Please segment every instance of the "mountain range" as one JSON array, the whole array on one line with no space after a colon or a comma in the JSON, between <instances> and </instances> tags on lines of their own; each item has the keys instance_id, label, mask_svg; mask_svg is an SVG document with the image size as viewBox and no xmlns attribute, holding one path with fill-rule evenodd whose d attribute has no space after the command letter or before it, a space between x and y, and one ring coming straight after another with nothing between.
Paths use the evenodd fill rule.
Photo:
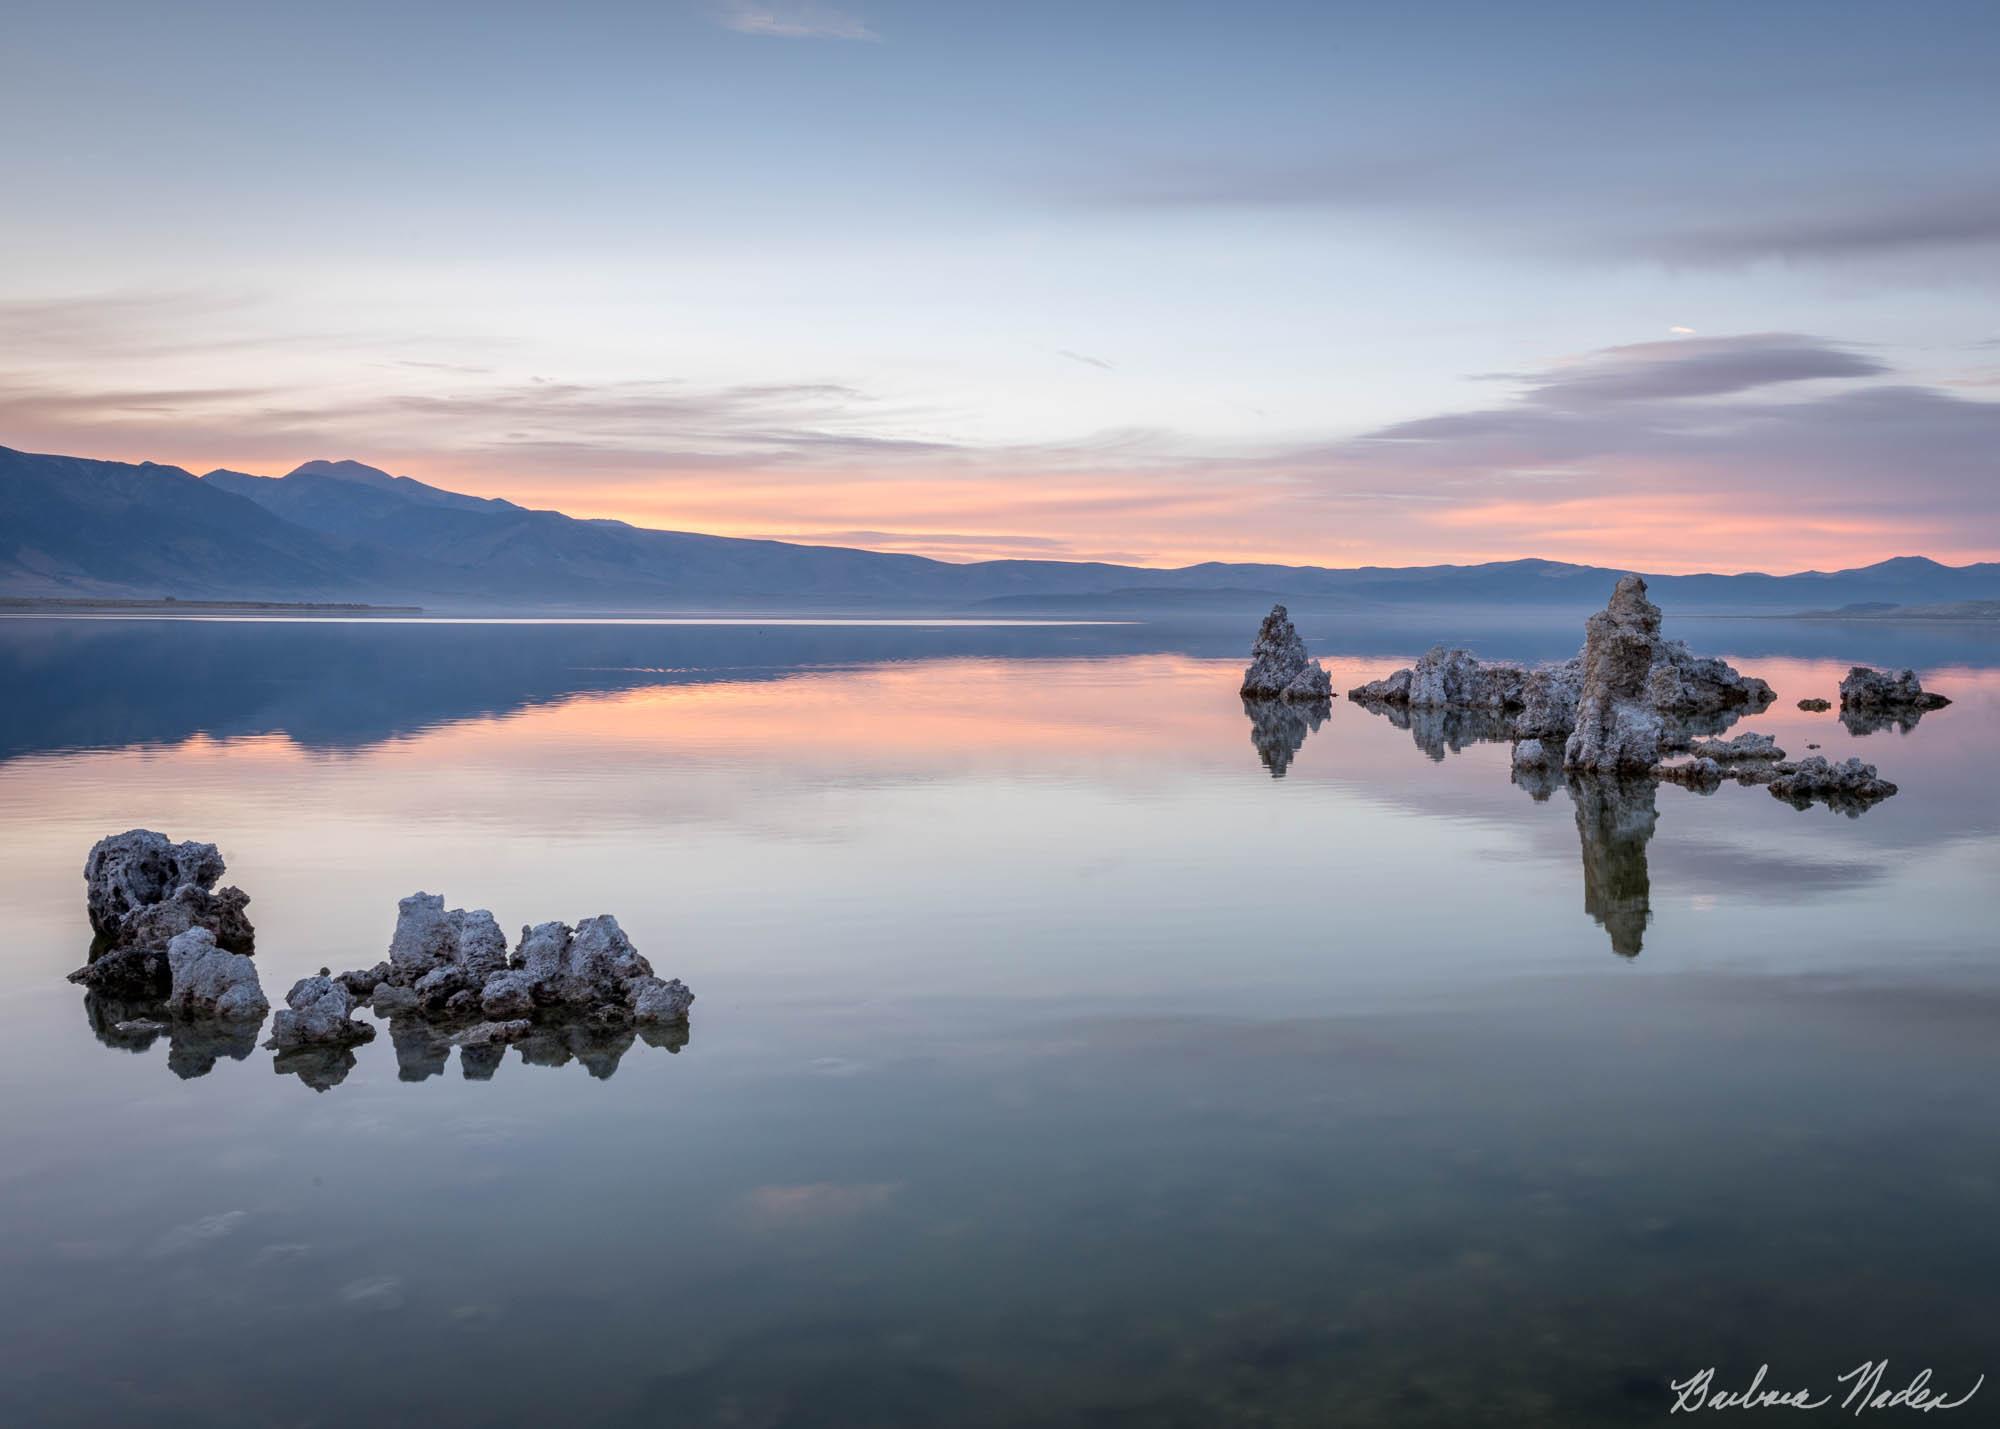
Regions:
<instances>
[{"instance_id":1,"label":"mountain range","mask_svg":"<svg viewBox=\"0 0 2000 1429\"><path fill-rule=\"evenodd\" d=\"M910 555L649 529L451 492L353 461L309 461L281 477L24 453L0 446L0 595L15 597L234 599L421 603L431 609L643 611L920 610L994 615L1137 615L1249 609L1279 598L1307 608L1365 611L1443 604L1506 605L1580 611L1600 606L1619 570L1535 559L1468 565L1339 568L1210 562L1174 569L1040 559L951 563ZM1678 609L1751 613L1817 610L1858 603L1919 604L2000 599L2000 562L1953 567L1912 555L1840 572L1647 575L1656 597Z\"/></svg>"}]
</instances>

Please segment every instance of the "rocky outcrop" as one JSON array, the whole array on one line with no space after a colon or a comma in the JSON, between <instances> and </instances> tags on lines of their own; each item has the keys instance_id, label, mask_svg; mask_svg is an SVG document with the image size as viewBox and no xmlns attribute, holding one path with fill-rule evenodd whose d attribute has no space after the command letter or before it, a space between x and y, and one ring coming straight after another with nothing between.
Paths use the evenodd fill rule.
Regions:
<instances>
[{"instance_id":1,"label":"rocky outcrop","mask_svg":"<svg viewBox=\"0 0 2000 1429\"><path fill-rule=\"evenodd\" d=\"M1583 663L1580 655L1567 661L1539 667L1529 672L1522 685L1522 706L1514 721L1512 733L1518 739L1534 739L1561 745L1574 727L1583 678Z\"/></svg>"},{"instance_id":2,"label":"rocky outcrop","mask_svg":"<svg viewBox=\"0 0 2000 1429\"><path fill-rule=\"evenodd\" d=\"M601 1026L668 1026L686 1024L694 995L678 980L661 980L610 914L584 919L575 927L555 921L525 927L511 956L493 916L485 910L445 909L442 895L416 893L402 900L388 958L372 968L309 981L314 999L348 997L371 1004L380 1015L414 1013L433 1023L511 1027L514 1023L588 1019ZM442 1068L442 1055L431 1038L392 1020L391 1031L406 1078L414 1066L422 1077ZM498 1035L489 1031L474 1045L489 1046ZM446 1031L444 1048L455 1045Z\"/></svg>"},{"instance_id":3,"label":"rocky outcrop","mask_svg":"<svg viewBox=\"0 0 2000 1429\"><path fill-rule=\"evenodd\" d=\"M1424 653L1413 667L1397 671L1389 677L1350 689L1348 697L1359 702L1406 706L1414 708L1456 708L1498 711L1521 707L1529 672L1518 665L1482 662L1468 650L1437 645Z\"/></svg>"},{"instance_id":4,"label":"rocky outcrop","mask_svg":"<svg viewBox=\"0 0 2000 1429\"><path fill-rule=\"evenodd\" d=\"M162 901L186 884L210 890L226 869L216 845L191 841L174 844L164 835L144 828L102 838L89 851L84 871L87 909L93 930L100 935L117 935L127 915Z\"/></svg>"},{"instance_id":5,"label":"rocky outcrop","mask_svg":"<svg viewBox=\"0 0 2000 1429\"><path fill-rule=\"evenodd\" d=\"M1832 708L1831 702L1823 698L1814 697L1799 700L1796 707L1803 711L1814 712L1824 712Z\"/></svg>"},{"instance_id":6,"label":"rocky outcrop","mask_svg":"<svg viewBox=\"0 0 2000 1429\"><path fill-rule=\"evenodd\" d=\"M164 947L172 938L194 927L206 928L214 935L217 945L228 951L248 955L254 951L254 930L245 912L249 896L234 886L211 891L193 883L185 883L161 901L142 907L125 916L116 937L120 947Z\"/></svg>"},{"instance_id":7,"label":"rocky outcrop","mask_svg":"<svg viewBox=\"0 0 2000 1429\"><path fill-rule=\"evenodd\" d=\"M1276 604L1260 625L1239 694L1248 699L1273 699L1296 702L1317 702L1331 699L1330 677L1317 661L1312 659L1290 620L1286 608Z\"/></svg>"},{"instance_id":8,"label":"rocky outcrop","mask_svg":"<svg viewBox=\"0 0 2000 1429\"><path fill-rule=\"evenodd\" d=\"M1906 669L1892 674L1856 665L1840 683L1840 720L1850 734L1864 737L1890 728L1905 734L1914 729L1926 713L1951 704L1947 697L1923 690L1915 672Z\"/></svg>"},{"instance_id":9,"label":"rocky outcrop","mask_svg":"<svg viewBox=\"0 0 2000 1429\"><path fill-rule=\"evenodd\" d=\"M299 980L287 995L287 1007L274 1015L268 1048L283 1049L311 1046L349 1046L373 1040L376 1028L351 1016L359 1004L347 987L323 971L318 975Z\"/></svg>"},{"instance_id":10,"label":"rocky outcrop","mask_svg":"<svg viewBox=\"0 0 2000 1429\"><path fill-rule=\"evenodd\" d=\"M1698 759L1706 759L1722 764L1784 760L1786 752L1776 745L1774 736L1746 731L1729 740L1710 739L1694 741L1687 751Z\"/></svg>"},{"instance_id":11,"label":"rocky outcrop","mask_svg":"<svg viewBox=\"0 0 2000 1429\"><path fill-rule=\"evenodd\" d=\"M1842 710L1854 709L1889 712L1910 710L1925 711L1941 708L1952 703L1947 697L1923 690L1914 671L1908 669L1892 674L1867 667L1854 666L1838 686Z\"/></svg>"},{"instance_id":12,"label":"rocky outcrop","mask_svg":"<svg viewBox=\"0 0 2000 1429\"><path fill-rule=\"evenodd\" d=\"M189 928L171 940L165 951L170 973L170 989L164 1001L168 1012L179 1017L211 1017L231 1021L262 1020L270 1008L261 987L253 958L220 949L208 928Z\"/></svg>"},{"instance_id":13,"label":"rocky outcrop","mask_svg":"<svg viewBox=\"0 0 2000 1429\"><path fill-rule=\"evenodd\" d=\"M247 955L254 949L254 930L247 916L248 895L236 887L213 888L226 866L215 845L190 841L176 844L153 830L135 829L99 840L86 856L86 909L97 938L88 965L71 974L70 979L109 996L130 999L158 999L168 996L172 980L165 949L177 936L194 928L206 929L224 951Z\"/></svg>"},{"instance_id":14,"label":"rocky outcrop","mask_svg":"<svg viewBox=\"0 0 2000 1429\"><path fill-rule=\"evenodd\" d=\"M1649 771L1659 760L1665 723L1650 699L1653 658L1659 644L1660 609L1645 598L1645 582L1635 575L1620 578L1606 609L1588 618L1576 724L1564 748L1564 768L1608 775Z\"/></svg>"},{"instance_id":15,"label":"rocky outcrop","mask_svg":"<svg viewBox=\"0 0 2000 1429\"><path fill-rule=\"evenodd\" d=\"M1835 764L1820 756L1809 756L1795 764L1779 765L1777 776L1768 784L1771 794L1804 809L1816 801L1825 802L1833 809L1853 815L1897 793L1898 786L1879 777L1876 767L1853 757Z\"/></svg>"},{"instance_id":16,"label":"rocky outcrop","mask_svg":"<svg viewBox=\"0 0 2000 1429\"><path fill-rule=\"evenodd\" d=\"M1655 710L1684 727L1684 735L1715 734L1738 712L1757 712L1768 706L1776 697L1768 684L1759 678L1742 675L1722 659L1692 655L1684 642L1661 640L1655 647L1647 679L1647 699ZM1637 576L1625 578L1636 582L1643 595L1644 584Z\"/></svg>"},{"instance_id":17,"label":"rocky outcrop","mask_svg":"<svg viewBox=\"0 0 2000 1429\"><path fill-rule=\"evenodd\" d=\"M1503 662L1483 662L1462 648L1434 646L1413 666L1348 691L1351 699L1394 717L1395 710L1441 709L1508 717L1504 737L1564 747L1568 767L1643 773L1664 753L1685 748L1694 738L1718 733L1742 713L1765 708L1774 697L1765 681L1743 675L1722 660L1693 655L1682 642L1659 638L1659 610L1645 599L1644 581L1632 575L1620 580L1606 609L1587 622L1585 650L1571 660L1530 668Z\"/></svg>"}]
</instances>

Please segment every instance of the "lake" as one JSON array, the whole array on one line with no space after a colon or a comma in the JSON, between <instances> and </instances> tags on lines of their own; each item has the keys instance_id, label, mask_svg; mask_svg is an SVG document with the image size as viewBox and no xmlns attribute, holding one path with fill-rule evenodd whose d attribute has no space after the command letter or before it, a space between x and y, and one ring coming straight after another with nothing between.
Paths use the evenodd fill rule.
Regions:
<instances>
[{"instance_id":1,"label":"lake","mask_svg":"<svg viewBox=\"0 0 2000 1429\"><path fill-rule=\"evenodd\" d=\"M2000 1363L2000 636L1978 628L1674 619L1666 631L1771 682L1779 702L1740 726L1876 763L1902 792L1855 818L1736 785L1602 799L1512 784L1506 746L1336 702L1325 721L1254 719L1235 694L1257 613L1229 627L0 620L0 900L9 924L0 1118L0 1421L9 1424L1339 1425L1625 1425L1664 1421L1671 1382L1716 1365L1718 1385L1814 1385L1886 1356L1893 1388L1926 1365L1953 1392ZM421 889L519 926L611 911L658 970L698 995L686 1038L614 1039L476 1063L405 1028L300 1074L251 1041L122 1033L65 978L90 947L80 868L95 839L137 825L218 843L251 903L264 990L383 957L402 896ZM1404 618L1300 623L1340 691L1457 635L1488 656L1555 658L1577 648L1581 623ZM1956 702L1910 728L1860 734L1795 706L1859 662L1910 666ZM1942 1423L1992 1422L1992 1386Z\"/></svg>"}]
</instances>

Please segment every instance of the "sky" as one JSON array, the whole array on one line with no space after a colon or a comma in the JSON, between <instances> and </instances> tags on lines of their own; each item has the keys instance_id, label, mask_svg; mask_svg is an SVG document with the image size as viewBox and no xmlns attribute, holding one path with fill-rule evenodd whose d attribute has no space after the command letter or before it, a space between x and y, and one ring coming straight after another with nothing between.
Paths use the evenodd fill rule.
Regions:
<instances>
[{"instance_id":1,"label":"sky","mask_svg":"<svg viewBox=\"0 0 2000 1429\"><path fill-rule=\"evenodd\" d=\"M284 0L8 0L0 53L0 446L277 475L306 460L351 458L456 489L644 525L902 550L949 559L1273 560L1339 566L1547 557L1661 571L1834 568L1905 554L2000 560L2000 5L1974 3L1289 3L610 0L299 4Z\"/></svg>"}]
</instances>

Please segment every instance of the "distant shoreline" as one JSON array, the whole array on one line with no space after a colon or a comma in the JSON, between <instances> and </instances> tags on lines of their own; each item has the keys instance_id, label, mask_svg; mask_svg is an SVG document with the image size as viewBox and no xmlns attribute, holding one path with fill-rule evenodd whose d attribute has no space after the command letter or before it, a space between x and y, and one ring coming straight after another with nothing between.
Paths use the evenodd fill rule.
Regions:
<instances>
[{"instance_id":1,"label":"distant shoreline","mask_svg":"<svg viewBox=\"0 0 2000 1429\"><path fill-rule=\"evenodd\" d=\"M238 600L198 600L167 597L156 599L21 597L0 597L0 613L59 613L71 611L97 613L183 613L244 612L419 615L426 609L421 606L396 606L349 602L294 602Z\"/></svg>"}]
</instances>

